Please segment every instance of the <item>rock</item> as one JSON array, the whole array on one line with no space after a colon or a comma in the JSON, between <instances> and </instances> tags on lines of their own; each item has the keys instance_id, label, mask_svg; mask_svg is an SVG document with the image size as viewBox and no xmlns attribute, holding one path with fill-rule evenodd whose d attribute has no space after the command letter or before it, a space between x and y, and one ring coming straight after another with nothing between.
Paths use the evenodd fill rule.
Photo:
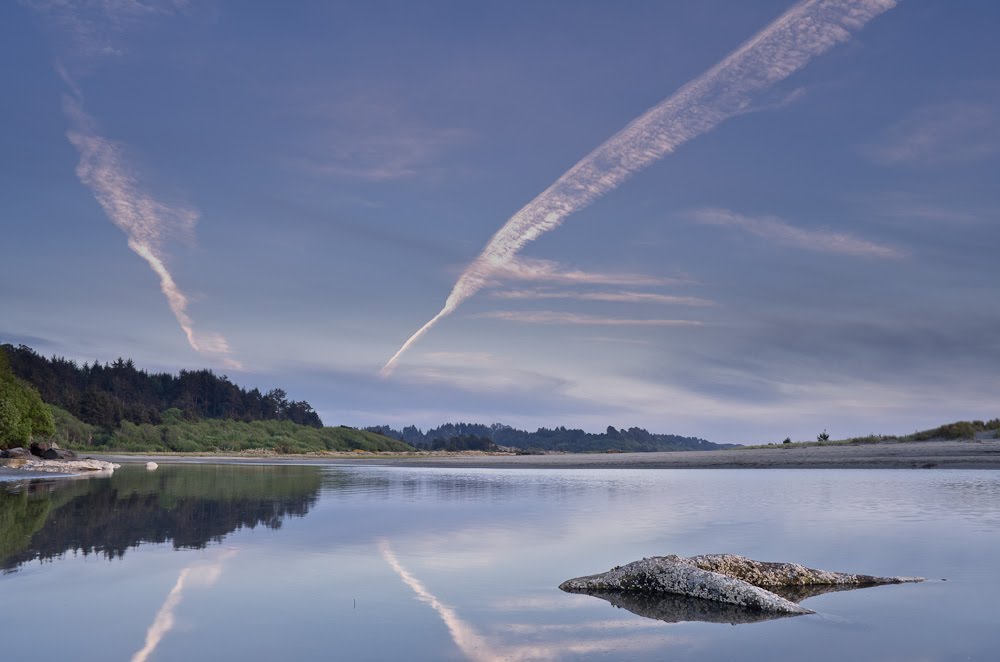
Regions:
<instances>
[{"instance_id":1,"label":"rock","mask_svg":"<svg viewBox=\"0 0 1000 662\"><path fill-rule=\"evenodd\" d=\"M53 441L46 441L35 441L30 444L30 450L31 454L37 457L43 457L45 452L51 449L57 450L61 450L57 443Z\"/></svg>"},{"instance_id":2,"label":"rock","mask_svg":"<svg viewBox=\"0 0 1000 662\"><path fill-rule=\"evenodd\" d=\"M34 457L29 450L25 448L18 447L5 450L0 453L0 458L11 459L30 459Z\"/></svg>"},{"instance_id":3,"label":"rock","mask_svg":"<svg viewBox=\"0 0 1000 662\"><path fill-rule=\"evenodd\" d=\"M41 457L46 460L75 460L77 457L75 452L65 449L61 449L57 447L51 447L42 453Z\"/></svg>"},{"instance_id":4,"label":"rock","mask_svg":"<svg viewBox=\"0 0 1000 662\"><path fill-rule=\"evenodd\" d=\"M702 569L676 555L643 559L615 568L605 573L572 579L560 585L561 590L572 592L614 591L675 594L730 604L754 610L776 613L799 614L812 613L811 611L764 589L752 585L744 581Z\"/></svg>"},{"instance_id":5,"label":"rock","mask_svg":"<svg viewBox=\"0 0 1000 662\"><path fill-rule=\"evenodd\" d=\"M51 460L32 458L27 460L21 459L15 460L6 465L9 468L15 468L32 472L71 474L99 474L110 473L121 466L120 465L104 461L91 459L79 460Z\"/></svg>"},{"instance_id":6,"label":"rock","mask_svg":"<svg viewBox=\"0 0 1000 662\"><path fill-rule=\"evenodd\" d=\"M152 471L157 469L159 465L155 462L149 461L151 462L147 462L145 466L147 470Z\"/></svg>"},{"instance_id":7,"label":"rock","mask_svg":"<svg viewBox=\"0 0 1000 662\"><path fill-rule=\"evenodd\" d=\"M819 593L803 587L860 586L921 581L921 578L901 577L880 577L815 570L796 564L761 562L735 555L706 555L687 558L672 555L636 561L601 574L571 579L559 586L564 591L594 594L626 608L630 608L622 594L675 595L733 605L746 610L776 614L808 614L812 611L768 589L802 595ZM644 604L643 609L655 612L676 611L676 606ZM731 622L744 622L729 614L721 618L732 618ZM619 594L615 600L609 599L608 594Z\"/></svg>"},{"instance_id":8,"label":"rock","mask_svg":"<svg viewBox=\"0 0 1000 662\"><path fill-rule=\"evenodd\" d=\"M922 578L908 577L882 577L867 575L833 572L808 568L799 564L789 563L763 562L736 555L726 554L713 554L690 557L686 560L699 568L742 580L756 586L765 588L782 587L853 585L864 586L922 581Z\"/></svg>"}]
</instances>

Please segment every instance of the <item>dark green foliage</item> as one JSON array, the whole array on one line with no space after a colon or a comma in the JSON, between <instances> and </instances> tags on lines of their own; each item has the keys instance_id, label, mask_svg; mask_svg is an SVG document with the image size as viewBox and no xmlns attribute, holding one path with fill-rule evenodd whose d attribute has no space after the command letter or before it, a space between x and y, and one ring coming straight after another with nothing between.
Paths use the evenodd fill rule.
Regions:
<instances>
[{"instance_id":1,"label":"dark green foliage","mask_svg":"<svg viewBox=\"0 0 1000 662\"><path fill-rule=\"evenodd\" d=\"M792 442L790 438L791 437L786 437L784 441L781 443L786 444L791 444Z\"/></svg>"},{"instance_id":2,"label":"dark green foliage","mask_svg":"<svg viewBox=\"0 0 1000 662\"><path fill-rule=\"evenodd\" d=\"M460 451L464 451L468 450L477 451L494 451L498 450L497 445L487 438L473 435L459 435L447 439L437 438L431 444L431 450Z\"/></svg>"},{"instance_id":3,"label":"dark green foliage","mask_svg":"<svg viewBox=\"0 0 1000 662\"><path fill-rule=\"evenodd\" d=\"M23 345L17 347L7 344L0 347L9 359L13 374L37 389L45 403L56 405L84 422L112 431L124 421L136 424L160 424L162 410L177 408L187 420L210 419L234 419L243 421L280 420L319 428L323 425L318 415L307 402L289 400L284 390L274 389L264 394L257 389L246 390L232 383L227 376L217 376L211 370L181 371L178 375L140 371L131 360L118 359L108 364L95 363L79 366L73 361L58 357L46 358Z\"/></svg>"},{"instance_id":4,"label":"dark green foliage","mask_svg":"<svg viewBox=\"0 0 1000 662\"><path fill-rule=\"evenodd\" d=\"M820 442L825 442L829 441L830 437L830 436L825 429L823 432L818 435L817 436L817 441Z\"/></svg>"},{"instance_id":5,"label":"dark green foliage","mask_svg":"<svg viewBox=\"0 0 1000 662\"><path fill-rule=\"evenodd\" d=\"M14 447L27 446L34 436L49 435L55 431L52 415L43 403L37 391L17 378L11 370L4 352L0 350L0 449Z\"/></svg>"},{"instance_id":6,"label":"dark green foliage","mask_svg":"<svg viewBox=\"0 0 1000 662\"><path fill-rule=\"evenodd\" d=\"M552 429L540 428L534 433L495 423L491 425L461 423L453 424L449 423L424 432L412 425L398 431L388 426L370 427L366 430L399 439L419 448L432 449L439 440L445 441L462 437L476 437L485 439L499 446L521 449L549 450L571 452L602 452L610 450L630 451L706 450L726 448L730 445L714 444L702 439L664 434L654 434L637 427L619 430L609 426L603 434L588 433L582 430L559 427Z\"/></svg>"}]
</instances>

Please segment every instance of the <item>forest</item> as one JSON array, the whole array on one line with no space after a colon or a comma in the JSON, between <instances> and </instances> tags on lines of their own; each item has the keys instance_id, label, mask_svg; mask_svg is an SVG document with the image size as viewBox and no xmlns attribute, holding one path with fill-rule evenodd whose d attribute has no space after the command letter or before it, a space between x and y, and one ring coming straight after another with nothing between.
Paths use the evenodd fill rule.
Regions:
<instances>
[{"instance_id":1,"label":"forest","mask_svg":"<svg viewBox=\"0 0 1000 662\"><path fill-rule=\"evenodd\" d=\"M119 358L112 363L78 363L61 357L44 357L25 345L16 346L5 344L0 347L6 355L14 375L34 388L45 402L56 406L83 422L111 431L125 421L137 424L161 424L163 411L178 409L186 420L227 419L247 422L277 420L319 428L324 424L308 402L289 400L284 390L276 388L263 393L256 388L248 390L235 385L226 375L219 376L210 370L182 371L177 375L166 373L151 373L137 368L132 360Z\"/></svg>"},{"instance_id":2,"label":"forest","mask_svg":"<svg viewBox=\"0 0 1000 662\"><path fill-rule=\"evenodd\" d=\"M137 368L132 360L119 359L111 363L92 362L81 365L62 357L43 357L27 346L0 345L0 449L26 445L33 440L50 440L67 449L139 452L239 452L249 450L264 450L282 453L300 453L320 451L413 451L409 444L379 434L341 426L326 428L308 402L289 400L284 390L275 388L263 394L257 389L245 389L209 370L181 371L178 375L148 372Z\"/></svg>"}]
</instances>

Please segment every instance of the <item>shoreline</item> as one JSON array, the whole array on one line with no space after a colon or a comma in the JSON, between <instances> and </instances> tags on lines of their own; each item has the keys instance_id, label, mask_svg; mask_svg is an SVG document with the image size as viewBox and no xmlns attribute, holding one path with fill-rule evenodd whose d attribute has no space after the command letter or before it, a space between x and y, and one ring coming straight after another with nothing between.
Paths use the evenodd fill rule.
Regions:
<instances>
[{"instance_id":1,"label":"shoreline","mask_svg":"<svg viewBox=\"0 0 1000 662\"><path fill-rule=\"evenodd\" d=\"M119 463L140 463L152 460L163 463L315 464L320 465L385 466L422 468L555 469L1000 469L1000 440L986 440L881 442L704 451L683 451L640 453L578 453L535 455L479 454L363 454L341 453L292 455L236 454L140 454L90 453L86 455Z\"/></svg>"}]
</instances>

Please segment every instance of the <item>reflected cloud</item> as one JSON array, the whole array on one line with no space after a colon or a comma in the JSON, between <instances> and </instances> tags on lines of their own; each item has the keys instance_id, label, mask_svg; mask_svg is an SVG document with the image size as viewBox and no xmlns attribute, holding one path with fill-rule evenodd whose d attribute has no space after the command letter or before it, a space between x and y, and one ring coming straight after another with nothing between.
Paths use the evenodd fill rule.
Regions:
<instances>
[{"instance_id":1,"label":"reflected cloud","mask_svg":"<svg viewBox=\"0 0 1000 662\"><path fill-rule=\"evenodd\" d=\"M236 549L225 550L215 561L209 563L197 562L182 569L175 583L147 631L144 646L132 656L131 662L145 662L156 649L163 639L176 625L175 612L182 599L183 591L190 585L211 586L217 581L222 571L224 563L236 554Z\"/></svg>"},{"instance_id":2,"label":"reflected cloud","mask_svg":"<svg viewBox=\"0 0 1000 662\"><path fill-rule=\"evenodd\" d=\"M403 566L386 540L381 540L378 545L381 555L400 578L421 600L437 612L446 626L453 641L465 657L473 662L515 662L533 660L555 660L586 654L614 652L619 653L646 651L670 645L691 644L691 639L667 635L619 636L588 639L582 636L595 632L599 633L611 630L646 629L659 625L641 621L598 621L576 624L529 625L523 624L500 625L500 629L519 635L537 635L551 632L565 633L572 638L547 642L536 642L514 645L496 643L488 639L468 623L461 619L455 609L446 605L428 590L425 585ZM555 606L547 600L542 608L547 610Z\"/></svg>"}]
</instances>

